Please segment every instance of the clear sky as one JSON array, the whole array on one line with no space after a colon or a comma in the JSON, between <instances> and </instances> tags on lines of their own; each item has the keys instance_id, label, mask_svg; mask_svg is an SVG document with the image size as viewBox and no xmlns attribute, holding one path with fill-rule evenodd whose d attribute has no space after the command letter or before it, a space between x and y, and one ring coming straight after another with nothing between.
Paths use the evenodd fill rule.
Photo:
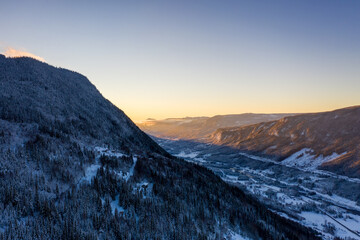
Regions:
<instances>
[{"instance_id":1,"label":"clear sky","mask_svg":"<svg viewBox=\"0 0 360 240\"><path fill-rule=\"evenodd\" d=\"M14 0L0 0L0 51L9 55L30 53L40 57L50 64L74 70L87 76L103 95L120 108L135 121L151 118L161 119L166 117L209 116L220 114L251 112L307 112L322 111L360 104L360 0L292 1L240 1L183 0L175 1L141 1L43 0L20 1Z\"/></svg>"}]
</instances>

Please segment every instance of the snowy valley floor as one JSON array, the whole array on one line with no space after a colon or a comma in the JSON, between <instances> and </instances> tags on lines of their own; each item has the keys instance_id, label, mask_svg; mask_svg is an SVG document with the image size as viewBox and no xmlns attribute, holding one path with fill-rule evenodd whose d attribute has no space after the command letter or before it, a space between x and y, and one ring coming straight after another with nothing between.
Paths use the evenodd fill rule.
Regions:
<instances>
[{"instance_id":1,"label":"snowy valley floor","mask_svg":"<svg viewBox=\"0 0 360 240\"><path fill-rule=\"evenodd\" d=\"M331 239L335 236L351 239L360 239L360 204L359 200L360 179L353 179L310 168L304 168L288 165L283 165L268 159L249 155L227 147L189 141L154 138L160 145L171 154L183 158L188 161L203 165L212 170L225 181L235 185L254 195L276 212L285 217L292 219L323 233L325 239Z\"/></svg>"}]
</instances>

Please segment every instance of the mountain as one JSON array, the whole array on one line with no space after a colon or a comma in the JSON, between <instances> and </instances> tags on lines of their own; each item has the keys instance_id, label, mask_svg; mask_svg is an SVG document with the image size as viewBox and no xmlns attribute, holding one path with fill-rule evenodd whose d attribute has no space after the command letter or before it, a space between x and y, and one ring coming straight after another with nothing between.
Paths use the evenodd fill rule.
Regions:
<instances>
[{"instance_id":1,"label":"mountain","mask_svg":"<svg viewBox=\"0 0 360 240\"><path fill-rule=\"evenodd\" d=\"M212 172L203 167L169 155L143 132L138 129L124 113L103 97L87 78L75 72L51 66L30 58L6 58L0 54L0 239L166 239L230 239L244 237L252 239L319 239L318 233L299 224L279 216L235 186L228 185Z\"/></svg>"},{"instance_id":2,"label":"mountain","mask_svg":"<svg viewBox=\"0 0 360 240\"><path fill-rule=\"evenodd\" d=\"M4 120L8 120L18 122L32 122L37 124L41 131L55 134L59 132L70 133L79 139L86 140L91 140L93 144L110 144L117 147L147 150L151 150L158 153L166 153L146 135L136 127L128 117L120 110L107 100L103 98L97 89L83 76L77 73L63 69L50 67L49 65L35 61L29 58L21 58L7 59L2 57L0 64L1 91L0 100L0 114Z\"/></svg>"},{"instance_id":3,"label":"mountain","mask_svg":"<svg viewBox=\"0 0 360 240\"><path fill-rule=\"evenodd\" d=\"M203 140L207 138L215 131L220 128L240 126L281 119L283 117L295 114L260 114L246 113L244 114L218 115L211 117L197 117L175 118L171 118L163 120L149 120L136 124L145 132L156 137L189 140Z\"/></svg>"},{"instance_id":4,"label":"mountain","mask_svg":"<svg viewBox=\"0 0 360 240\"><path fill-rule=\"evenodd\" d=\"M275 160L291 166L312 169L321 169L330 171L339 174L355 177L360 177L360 106L351 107L328 112L305 114L285 117L279 120L256 124L248 126L219 129L211 135L211 143L230 146L242 150L258 154L264 154L271 157Z\"/></svg>"}]
</instances>

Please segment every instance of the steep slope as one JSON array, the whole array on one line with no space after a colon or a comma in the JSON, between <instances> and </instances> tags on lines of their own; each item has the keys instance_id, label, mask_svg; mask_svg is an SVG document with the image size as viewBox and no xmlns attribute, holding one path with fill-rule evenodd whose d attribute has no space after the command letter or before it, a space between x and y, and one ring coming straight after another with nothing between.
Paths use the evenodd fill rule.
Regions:
<instances>
[{"instance_id":1,"label":"steep slope","mask_svg":"<svg viewBox=\"0 0 360 240\"><path fill-rule=\"evenodd\" d=\"M220 129L213 133L211 139L211 143L231 146L239 149L272 156L275 160L282 161L289 165L304 167L325 169L340 174L356 177L360 177L360 106L356 106L328 112L308 114L286 117L276 121L235 128L228 128Z\"/></svg>"},{"instance_id":2,"label":"steep slope","mask_svg":"<svg viewBox=\"0 0 360 240\"><path fill-rule=\"evenodd\" d=\"M0 76L1 80L0 85L1 90L0 97L0 115L2 119L18 122L33 122L38 124L42 131L49 131L71 133L79 139L90 140L92 144L101 143L109 144L124 148L131 148L151 150L160 153L165 152L160 148L131 122L124 113L102 97L96 88L83 76L77 73L63 69L51 67L45 63L39 62L29 58L20 58L6 59L3 55L0 59Z\"/></svg>"},{"instance_id":3,"label":"steep slope","mask_svg":"<svg viewBox=\"0 0 360 240\"><path fill-rule=\"evenodd\" d=\"M258 114L246 113L244 114L218 115L213 117L175 118L171 118L163 120L148 120L137 124L142 130L151 135L164 138L177 138L187 140L203 140L211 135L216 130L220 128L233 127L254 124L262 122L277 120L283 117L292 115L294 114Z\"/></svg>"},{"instance_id":4,"label":"steep slope","mask_svg":"<svg viewBox=\"0 0 360 240\"><path fill-rule=\"evenodd\" d=\"M299 224L283 218L270 211L253 198L247 196L240 190L225 183L210 171L204 168L170 156L136 127L122 112L102 97L93 85L82 75L67 70L56 68L29 58L18 58L12 59L0 57L0 239L216 239L231 238L234 232L255 239L317 239L315 233Z\"/></svg>"}]
</instances>

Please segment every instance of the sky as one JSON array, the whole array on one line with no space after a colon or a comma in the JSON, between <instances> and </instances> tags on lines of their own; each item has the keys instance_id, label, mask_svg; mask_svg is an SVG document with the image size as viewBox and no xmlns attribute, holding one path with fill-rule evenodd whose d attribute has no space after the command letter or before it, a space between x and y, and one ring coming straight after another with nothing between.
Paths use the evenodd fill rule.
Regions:
<instances>
[{"instance_id":1,"label":"sky","mask_svg":"<svg viewBox=\"0 0 360 240\"><path fill-rule=\"evenodd\" d=\"M27 55L56 66L70 69L86 75L103 95L121 109L135 122L150 118L161 119L169 117L208 116L249 112L258 113L284 113L325 111L360 104L360 1L305 0L293 1L282 0L266 1L219 0L141 1L45 0L20 1L16 0L0 0L0 52L8 56Z\"/></svg>"}]
</instances>

